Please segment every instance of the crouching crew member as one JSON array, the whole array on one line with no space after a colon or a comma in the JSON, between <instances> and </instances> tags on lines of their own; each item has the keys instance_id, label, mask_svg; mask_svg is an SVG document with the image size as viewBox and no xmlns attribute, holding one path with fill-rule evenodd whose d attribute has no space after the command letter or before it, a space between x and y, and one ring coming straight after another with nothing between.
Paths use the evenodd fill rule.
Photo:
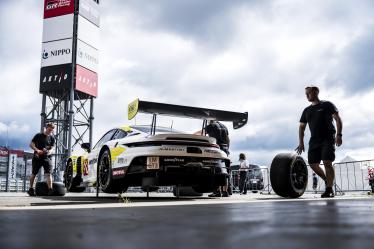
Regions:
<instances>
[{"instance_id":1,"label":"crouching crew member","mask_svg":"<svg viewBox=\"0 0 374 249\"><path fill-rule=\"evenodd\" d=\"M43 133L39 133L34 136L30 144L30 148L34 150L34 155L32 159L32 173L30 177L30 188L27 193L31 196L35 196L34 188L33 188L35 177L38 173L41 167L43 167L49 190L47 195L51 195L53 194L51 173L52 167L51 157L51 153L55 143L55 140L53 136L54 124L52 123L48 123Z\"/></svg>"}]
</instances>

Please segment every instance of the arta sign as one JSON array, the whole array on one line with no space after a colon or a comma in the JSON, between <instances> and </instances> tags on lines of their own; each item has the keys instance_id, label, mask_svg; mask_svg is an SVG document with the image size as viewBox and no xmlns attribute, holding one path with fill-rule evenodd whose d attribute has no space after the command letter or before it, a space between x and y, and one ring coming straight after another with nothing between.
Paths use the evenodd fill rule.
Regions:
<instances>
[{"instance_id":1,"label":"arta sign","mask_svg":"<svg viewBox=\"0 0 374 249\"><path fill-rule=\"evenodd\" d=\"M41 68L40 85L40 91L41 93L51 91L62 90L69 89L71 85L72 76L72 68L71 64L63 64L65 65L60 65L45 67Z\"/></svg>"}]
</instances>

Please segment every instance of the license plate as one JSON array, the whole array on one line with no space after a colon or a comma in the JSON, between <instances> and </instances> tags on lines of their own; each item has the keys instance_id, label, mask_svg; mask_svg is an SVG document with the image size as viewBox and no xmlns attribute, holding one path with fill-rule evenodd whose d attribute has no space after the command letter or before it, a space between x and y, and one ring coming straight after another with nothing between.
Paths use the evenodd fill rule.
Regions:
<instances>
[{"instance_id":1,"label":"license plate","mask_svg":"<svg viewBox=\"0 0 374 249\"><path fill-rule=\"evenodd\" d=\"M253 183L257 183L258 181L258 179L252 179L251 182Z\"/></svg>"},{"instance_id":2,"label":"license plate","mask_svg":"<svg viewBox=\"0 0 374 249\"><path fill-rule=\"evenodd\" d=\"M147 157L147 169L159 169L159 157Z\"/></svg>"}]
</instances>

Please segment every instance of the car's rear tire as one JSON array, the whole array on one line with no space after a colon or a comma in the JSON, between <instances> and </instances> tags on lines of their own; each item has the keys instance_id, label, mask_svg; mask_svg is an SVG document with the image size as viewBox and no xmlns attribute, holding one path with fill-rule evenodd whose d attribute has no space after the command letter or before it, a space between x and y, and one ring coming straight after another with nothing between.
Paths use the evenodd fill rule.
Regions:
<instances>
[{"instance_id":1,"label":"car's rear tire","mask_svg":"<svg viewBox=\"0 0 374 249\"><path fill-rule=\"evenodd\" d=\"M307 186L308 176L308 171L307 166L303 158L297 155L289 153L283 153L276 155L272 162L270 172L270 178L272 187L275 193L282 197L291 198L297 198L303 195Z\"/></svg>"},{"instance_id":2,"label":"car's rear tire","mask_svg":"<svg viewBox=\"0 0 374 249\"><path fill-rule=\"evenodd\" d=\"M64 181L66 189L69 192L84 192L86 188L84 187L78 186L80 185L82 180L81 177L82 176L76 175L77 176L73 177L73 164L72 160L69 160L67 165L66 166L64 177Z\"/></svg>"}]
</instances>

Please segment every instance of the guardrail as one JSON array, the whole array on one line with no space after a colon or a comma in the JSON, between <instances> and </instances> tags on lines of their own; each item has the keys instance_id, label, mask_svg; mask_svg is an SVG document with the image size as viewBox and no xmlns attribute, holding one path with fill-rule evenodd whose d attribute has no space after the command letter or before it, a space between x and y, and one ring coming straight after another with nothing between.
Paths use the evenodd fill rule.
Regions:
<instances>
[{"instance_id":1,"label":"guardrail","mask_svg":"<svg viewBox=\"0 0 374 249\"><path fill-rule=\"evenodd\" d=\"M26 182L23 180L17 179L15 180L9 180L9 192L25 192L29 187L29 182L27 179ZM6 191L6 187L7 181L5 178L0 178L0 191Z\"/></svg>"}]
</instances>

